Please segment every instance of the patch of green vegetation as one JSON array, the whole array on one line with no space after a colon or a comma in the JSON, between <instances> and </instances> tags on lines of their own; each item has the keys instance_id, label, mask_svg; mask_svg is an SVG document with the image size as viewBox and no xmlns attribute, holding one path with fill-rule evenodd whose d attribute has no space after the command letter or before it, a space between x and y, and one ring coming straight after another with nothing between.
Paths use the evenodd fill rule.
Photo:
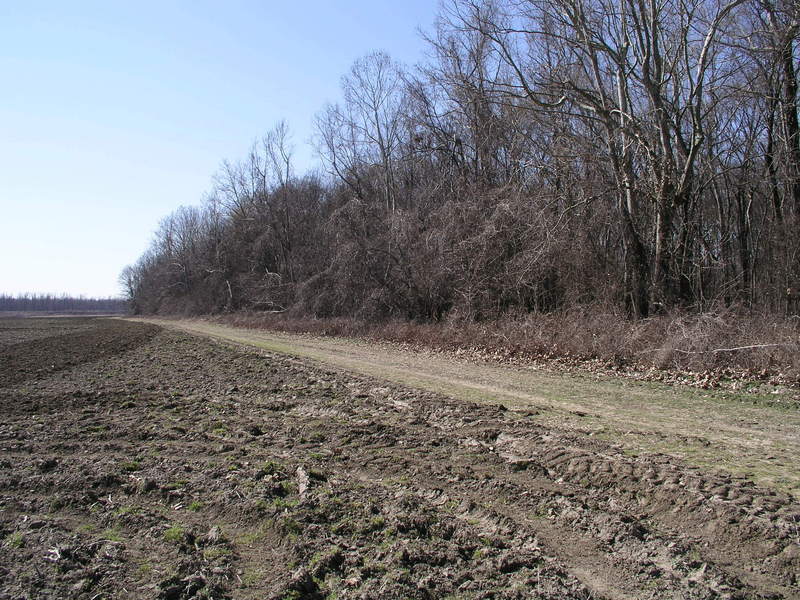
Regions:
<instances>
[{"instance_id":1,"label":"patch of green vegetation","mask_svg":"<svg viewBox=\"0 0 800 600\"><path fill-rule=\"evenodd\" d=\"M139 564L136 571L136 575L141 579L148 579L153 570L153 566L149 561L145 560Z\"/></svg>"},{"instance_id":2,"label":"patch of green vegetation","mask_svg":"<svg viewBox=\"0 0 800 600\"><path fill-rule=\"evenodd\" d=\"M18 549L23 547L24 543L24 535L20 532L13 532L5 537L4 542L8 547Z\"/></svg>"},{"instance_id":3,"label":"patch of green vegetation","mask_svg":"<svg viewBox=\"0 0 800 600\"><path fill-rule=\"evenodd\" d=\"M372 518L364 525L362 529L362 533L368 533L382 530L385 526L386 522L385 518L379 515Z\"/></svg>"},{"instance_id":4,"label":"patch of green vegetation","mask_svg":"<svg viewBox=\"0 0 800 600\"><path fill-rule=\"evenodd\" d=\"M255 569L246 569L242 575L242 582L245 587L252 587L257 585L263 581L265 574L263 571Z\"/></svg>"},{"instance_id":5,"label":"patch of green vegetation","mask_svg":"<svg viewBox=\"0 0 800 600\"><path fill-rule=\"evenodd\" d=\"M236 544L248 545L252 545L262 541L265 539L266 535L264 530L260 529L241 534L235 540Z\"/></svg>"},{"instance_id":6,"label":"patch of green vegetation","mask_svg":"<svg viewBox=\"0 0 800 600\"><path fill-rule=\"evenodd\" d=\"M297 484L291 481L284 481L280 483L281 492L284 496L293 494L297 492Z\"/></svg>"},{"instance_id":7,"label":"patch of green vegetation","mask_svg":"<svg viewBox=\"0 0 800 600\"><path fill-rule=\"evenodd\" d=\"M139 512L139 508L131 505L125 505L116 510L116 516L123 516L136 514Z\"/></svg>"},{"instance_id":8,"label":"patch of green vegetation","mask_svg":"<svg viewBox=\"0 0 800 600\"><path fill-rule=\"evenodd\" d=\"M318 481L327 481L327 475L322 471L318 469L313 469L308 469L308 476L312 479Z\"/></svg>"},{"instance_id":9,"label":"patch of green vegetation","mask_svg":"<svg viewBox=\"0 0 800 600\"><path fill-rule=\"evenodd\" d=\"M383 535L387 538L394 538L398 533L396 527L392 526L383 530Z\"/></svg>"},{"instance_id":10,"label":"patch of green vegetation","mask_svg":"<svg viewBox=\"0 0 800 600\"><path fill-rule=\"evenodd\" d=\"M388 477L382 480L382 484L386 486L390 486L394 487L399 486L405 486L409 483L409 479L406 475L402 475L397 477Z\"/></svg>"},{"instance_id":11,"label":"patch of green vegetation","mask_svg":"<svg viewBox=\"0 0 800 600\"><path fill-rule=\"evenodd\" d=\"M294 535L294 536L298 535L302 532L303 528L302 524L293 518L287 515L280 519L279 524L282 529L290 536Z\"/></svg>"},{"instance_id":12,"label":"patch of green vegetation","mask_svg":"<svg viewBox=\"0 0 800 600\"><path fill-rule=\"evenodd\" d=\"M326 438L325 434L321 432L316 431L312 433L311 433L309 437L309 441L316 443L320 443L324 441Z\"/></svg>"},{"instance_id":13,"label":"patch of green vegetation","mask_svg":"<svg viewBox=\"0 0 800 600\"><path fill-rule=\"evenodd\" d=\"M697 548L692 547L686 556L691 562L696 563L702 563L702 556Z\"/></svg>"},{"instance_id":14,"label":"patch of green vegetation","mask_svg":"<svg viewBox=\"0 0 800 600\"><path fill-rule=\"evenodd\" d=\"M182 543L185 538L186 532L185 528L179 525L174 525L163 532L163 536L166 541L173 543Z\"/></svg>"},{"instance_id":15,"label":"patch of green vegetation","mask_svg":"<svg viewBox=\"0 0 800 600\"><path fill-rule=\"evenodd\" d=\"M392 535L385 535L385 539L380 542L377 547L381 550L386 550L390 548L395 544L396 540L396 530L391 530L393 531Z\"/></svg>"},{"instance_id":16,"label":"patch of green vegetation","mask_svg":"<svg viewBox=\"0 0 800 600\"><path fill-rule=\"evenodd\" d=\"M209 561L213 561L220 558L229 557L232 553L231 549L225 546L217 546L208 548L203 551L203 556L205 560Z\"/></svg>"},{"instance_id":17,"label":"patch of green vegetation","mask_svg":"<svg viewBox=\"0 0 800 600\"><path fill-rule=\"evenodd\" d=\"M126 461L120 464L123 471L128 472L132 472L139 471L141 468L140 462L135 460L133 461Z\"/></svg>"},{"instance_id":18,"label":"patch of green vegetation","mask_svg":"<svg viewBox=\"0 0 800 600\"><path fill-rule=\"evenodd\" d=\"M325 578L317 577L312 577L312 579L319 589L324 595L324 600L338 600L338 593L330 588L334 585L340 584L341 579L334 575L326 574Z\"/></svg>"},{"instance_id":19,"label":"patch of green vegetation","mask_svg":"<svg viewBox=\"0 0 800 600\"><path fill-rule=\"evenodd\" d=\"M362 578L380 577L388 571L387 567L381 563L371 560L367 560L369 561L365 561L362 570Z\"/></svg>"},{"instance_id":20,"label":"patch of green vegetation","mask_svg":"<svg viewBox=\"0 0 800 600\"><path fill-rule=\"evenodd\" d=\"M121 528L116 527L106 529L100 534L100 538L105 540L117 542L122 542L122 533Z\"/></svg>"},{"instance_id":21,"label":"patch of green vegetation","mask_svg":"<svg viewBox=\"0 0 800 600\"><path fill-rule=\"evenodd\" d=\"M76 528L77 531L81 533L93 533L96 529L96 525L93 523L83 523Z\"/></svg>"},{"instance_id":22,"label":"patch of green vegetation","mask_svg":"<svg viewBox=\"0 0 800 600\"><path fill-rule=\"evenodd\" d=\"M188 510L193 512L197 512L201 510L204 506L204 503L200 501L192 501L187 507Z\"/></svg>"},{"instance_id":23,"label":"patch of green vegetation","mask_svg":"<svg viewBox=\"0 0 800 600\"><path fill-rule=\"evenodd\" d=\"M66 504L63 498L57 495L50 500L48 507L49 511L54 513L58 511L63 508Z\"/></svg>"},{"instance_id":24,"label":"patch of green vegetation","mask_svg":"<svg viewBox=\"0 0 800 600\"><path fill-rule=\"evenodd\" d=\"M331 530L334 534L339 535L349 535L355 531L354 523L349 518L345 518L335 523L331 526Z\"/></svg>"},{"instance_id":25,"label":"patch of green vegetation","mask_svg":"<svg viewBox=\"0 0 800 600\"><path fill-rule=\"evenodd\" d=\"M189 481L184 479L176 480L176 481L165 484L163 487L164 490L176 490L184 487Z\"/></svg>"},{"instance_id":26,"label":"patch of green vegetation","mask_svg":"<svg viewBox=\"0 0 800 600\"><path fill-rule=\"evenodd\" d=\"M325 560L333 552L329 549L327 550L321 550L314 553L308 561L309 567L313 568L321 562Z\"/></svg>"},{"instance_id":27,"label":"patch of green vegetation","mask_svg":"<svg viewBox=\"0 0 800 600\"><path fill-rule=\"evenodd\" d=\"M271 475L282 472L283 470L282 466L278 463L274 461L270 460L262 464L261 470L264 475Z\"/></svg>"},{"instance_id":28,"label":"patch of green vegetation","mask_svg":"<svg viewBox=\"0 0 800 600\"><path fill-rule=\"evenodd\" d=\"M279 497L272 500L271 507L277 509L290 509L295 507L299 504L299 500L288 500Z\"/></svg>"}]
</instances>

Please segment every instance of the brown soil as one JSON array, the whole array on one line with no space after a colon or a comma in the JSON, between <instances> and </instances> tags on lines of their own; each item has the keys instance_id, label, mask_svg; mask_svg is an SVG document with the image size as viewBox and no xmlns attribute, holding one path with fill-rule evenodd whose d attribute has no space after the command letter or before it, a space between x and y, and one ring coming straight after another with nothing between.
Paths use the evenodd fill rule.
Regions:
<instances>
[{"instance_id":1,"label":"brown soil","mask_svg":"<svg viewBox=\"0 0 800 600\"><path fill-rule=\"evenodd\" d=\"M707 473L666 455L644 454L634 457L598 438L541 421L536 411L462 402L252 348L236 348L149 325L109 320L61 319L26 333L6 320L0 326L0 598L341 598L800 598L800 504L792 497L731 476Z\"/></svg>"},{"instance_id":2,"label":"brown soil","mask_svg":"<svg viewBox=\"0 0 800 600\"><path fill-rule=\"evenodd\" d=\"M393 383L482 404L501 404L512 410L532 409L540 413L536 422L610 440L632 455L644 452L668 454L703 470L722 471L734 476L745 476L755 484L796 495L800 494L800 471L796 465L800 449L800 396L791 388L755 382L738 390L705 390L685 385L635 381L627 377L613 377L590 371L567 371L547 365L525 363L509 364L502 360L483 360L471 355L438 352L392 343L377 343L361 339L320 337L223 326L203 320L175 320L147 319L150 323L305 359Z\"/></svg>"}]
</instances>

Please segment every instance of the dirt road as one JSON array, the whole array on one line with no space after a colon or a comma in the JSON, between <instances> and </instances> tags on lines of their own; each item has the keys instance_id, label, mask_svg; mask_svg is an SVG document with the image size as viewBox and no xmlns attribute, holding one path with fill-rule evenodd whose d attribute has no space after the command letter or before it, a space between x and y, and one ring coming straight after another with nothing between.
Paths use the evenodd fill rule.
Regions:
<instances>
[{"instance_id":1,"label":"dirt road","mask_svg":"<svg viewBox=\"0 0 800 600\"><path fill-rule=\"evenodd\" d=\"M790 495L722 473L695 468L670 455L631 452L558 419L569 411L545 397L546 410L468 402L250 346L230 346L155 325L112 320L39 321L0 324L0 598L269 598L277 600L304 598L800 598L800 504Z\"/></svg>"}]
</instances>

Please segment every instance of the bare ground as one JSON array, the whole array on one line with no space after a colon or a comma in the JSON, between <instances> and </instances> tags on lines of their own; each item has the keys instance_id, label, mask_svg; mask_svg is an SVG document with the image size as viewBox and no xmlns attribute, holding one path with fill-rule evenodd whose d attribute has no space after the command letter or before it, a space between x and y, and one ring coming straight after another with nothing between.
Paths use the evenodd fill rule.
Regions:
<instances>
[{"instance_id":1,"label":"bare ground","mask_svg":"<svg viewBox=\"0 0 800 600\"><path fill-rule=\"evenodd\" d=\"M800 495L800 469L796 466L800 450L800 389L758 381L736 381L727 389L707 389L614 376L582 369L565 370L547 363L513 364L483 356L355 339L322 337L229 327L202 320L149 320L165 326L262 349L287 354L471 402L501 404L512 409L533 409L539 412L538 422L610 440L632 454L643 452L670 454L702 469L722 470L731 475L742 476L757 484Z\"/></svg>"},{"instance_id":2,"label":"bare ground","mask_svg":"<svg viewBox=\"0 0 800 600\"><path fill-rule=\"evenodd\" d=\"M551 398L552 409L463 401L253 347L233 347L153 325L113 320L0 321L0 598L663 598L800 598L800 505L790 493L728 473L691 465L674 454L638 452L557 418L561 406Z\"/></svg>"}]
</instances>

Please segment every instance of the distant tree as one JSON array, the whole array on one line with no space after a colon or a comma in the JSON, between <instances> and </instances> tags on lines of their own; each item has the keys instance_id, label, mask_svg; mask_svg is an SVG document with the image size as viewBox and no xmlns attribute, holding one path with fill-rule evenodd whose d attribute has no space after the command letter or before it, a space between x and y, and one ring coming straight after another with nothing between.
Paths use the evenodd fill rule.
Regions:
<instances>
[{"instance_id":1,"label":"distant tree","mask_svg":"<svg viewBox=\"0 0 800 600\"><path fill-rule=\"evenodd\" d=\"M126 301L121 298L97 298L81 296L77 297L66 295L24 293L18 295L0 294L0 311L68 313L72 312L87 313L124 313L127 309Z\"/></svg>"}]
</instances>

